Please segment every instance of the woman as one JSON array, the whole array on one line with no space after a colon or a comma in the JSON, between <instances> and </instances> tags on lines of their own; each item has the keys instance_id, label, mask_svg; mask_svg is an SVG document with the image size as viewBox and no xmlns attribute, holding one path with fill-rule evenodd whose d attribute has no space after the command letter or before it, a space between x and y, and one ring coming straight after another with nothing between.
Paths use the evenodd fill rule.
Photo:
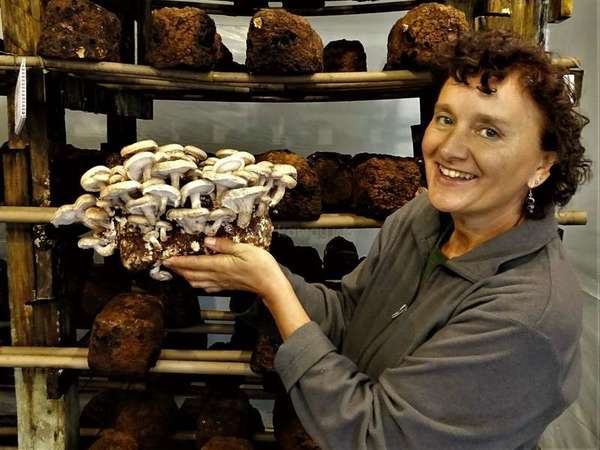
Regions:
<instances>
[{"instance_id":1,"label":"woman","mask_svg":"<svg viewBox=\"0 0 600 450\"><path fill-rule=\"evenodd\" d=\"M276 368L308 433L325 449L532 449L546 426L577 397L580 372L578 341L581 330L581 298L579 285L562 249L554 216L554 205L564 205L589 174L589 161L584 159L579 133L587 120L572 110L567 87L542 51L500 32L470 35L460 40L452 53L449 75L442 88L422 144L429 190L387 218L366 260L343 280L340 292L310 284L280 267L266 251L220 239L205 242L221 255L173 258L167 265L195 286L212 292L224 289L248 290L259 294L272 314L284 340L276 358Z\"/></svg>"}]
</instances>

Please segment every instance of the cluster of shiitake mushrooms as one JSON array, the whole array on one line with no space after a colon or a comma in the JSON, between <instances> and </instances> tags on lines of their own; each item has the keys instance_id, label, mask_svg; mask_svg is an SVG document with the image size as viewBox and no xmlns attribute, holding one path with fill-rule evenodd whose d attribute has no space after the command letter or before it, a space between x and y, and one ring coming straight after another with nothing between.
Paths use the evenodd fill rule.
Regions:
<instances>
[{"instance_id":1,"label":"cluster of shiitake mushrooms","mask_svg":"<svg viewBox=\"0 0 600 450\"><path fill-rule=\"evenodd\" d=\"M267 217L269 208L275 206L283 197L285 190L297 186L297 172L294 166L263 161L256 163L253 154L232 149L221 149L212 157L198 147L173 144L158 146L154 140L145 140L124 147L121 152L124 163L113 167L97 166L85 171L80 180L83 189L89 193L81 195L74 203L60 207L52 219L52 224L57 226L81 223L92 230L78 241L78 247L85 249L91 248L104 257L112 255L117 247L120 238L119 229L126 226L138 228L148 246L159 250L176 226L188 234L215 236L225 224L232 223L243 229L250 224L252 217ZM168 272L160 271L160 263L149 272L154 279L170 279Z\"/></svg>"}]
</instances>

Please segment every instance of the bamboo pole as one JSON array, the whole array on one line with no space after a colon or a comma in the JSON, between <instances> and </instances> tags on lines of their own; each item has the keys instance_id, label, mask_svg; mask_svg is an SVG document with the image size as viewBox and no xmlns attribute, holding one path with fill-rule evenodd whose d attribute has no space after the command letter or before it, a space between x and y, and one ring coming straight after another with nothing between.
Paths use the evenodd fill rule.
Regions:
<instances>
[{"instance_id":1,"label":"bamboo pole","mask_svg":"<svg viewBox=\"0 0 600 450\"><path fill-rule=\"evenodd\" d=\"M321 214L320 219L313 221L281 221L275 222L275 227L281 229L296 229L339 228L375 228L381 226L381 222L368 218L352 214L338 213ZM4 206L0 208L0 223L48 223L57 209L52 207L26 207ZM565 210L557 213L556 218L559 225L587 225L587 212L580 210Z\"/></svg>"},{"instance_id":2,"label":"bamboo pole","mask_svg":"<svg viewBox=\"0 0 600 450\"><path fill-rule=\"evenodd\" d=\"M150 66L109 62L72 61L48 59L37 57L18 57L10 55L0 55L0 70L17 70L23 58L28 68L41 68L51 71L69 72L81 74L89 74L94 76L105 75L120 77L129 76L152 79L161 79L169 81L187 81L211 83L238 83L261 84L279 83L287 84L343 83L392 81L419 82L431 82L432 78L430 73L425 71L416 72L405 70L399 70L375 72L327 72L303 75L274 76L270 75L254 75L238 72L196 72L192 70L158 69Z\"/></svg>"},{"instance_id":3,"label":"bamboo pole","mask_svg":"<svg viewBox=\"0 0 600 450\"><path fill-rule=\"evenodd\" d=\"M201 361L179 360L159 360L154 367L150 368L150 372L157 373L165 373L219 375L258 377L258 375L251 370L249 363L224 361ZM0 367L21 368L69 369L78 370L89 370L88 359L83 357L63 356L18 355L0 355Z\"/></svg>"},{"instance_id":4,"label":"bamboo pole","mask_svg":"<svg viewBox=\"0 0 600 450\"><path fill-rule=\"evenodd\" d=\"M88 74L92 76L108 76L112 82L117 78L131 78L150 79L170 81L234 84L245 83L249 85L272 84L282 84L289 85L293 84L340 83L388 82L392 81L409 83L427 84L432 82L431 73L424 71L418 72L403 70L356 72L326 72L304 75L288 75L284 76L264 75L253 75L241 72L196 72L192 70L158 69L150 66L109 62L97 62L55 60L29 56L21 57L9 55L0 55L0 70L17 71L23 58L28 68L43 68L47 70L81 74ZM567 68L577 68L581 65L575 57L561 57L552 59L553 64Z\"/></svg>"},{"instance_id":5,"label":"bamboo pole","mask_svg":"<svg viewBox=\"0 0 600 450\"><path fill-rule=\"evenodd\" d=\"M159 360L168 360L218 362L238 362L245 363L250 362L251 356L251 351L226 350L220 351L214 350L181 350L163 349L160 354ZM64 357L83 358L87 359L88 355L88 348L66 347L48 347L0 346L0 356L29 356L52 357Z\"/></svg>"},{"instance_id":6,"label":"bamboo pole","mask_svg":"<svg viewBox=\"0 0 600 450\"><path fill-rule=\"evenodd\" d=\"M251 439L256 442L275 442L275 438L273 432L265 431L266 432L254 433ZM103 430L99 428L94 428L82 427L80 430L80 437L98 437ZM175 440L195 440L196 436L194 431L177 431L173 436ZM17 435L17 428L15 427L5 426L0 428L0 437L9 437ZM18 449L15 447L0 447L0 450L7 448L14 449Z\"/></svg>"},{"instance_id":7,"label":"bamboo pole","mask_svg":"<svg viewBox=\"0 0 600 450\"><path fill-rule=\"evenodd\" d=\"M235 314L229 311L209 310L201 310L201 318L205 320L233 321L235 320Z\"/></svg>"}]
</instances>

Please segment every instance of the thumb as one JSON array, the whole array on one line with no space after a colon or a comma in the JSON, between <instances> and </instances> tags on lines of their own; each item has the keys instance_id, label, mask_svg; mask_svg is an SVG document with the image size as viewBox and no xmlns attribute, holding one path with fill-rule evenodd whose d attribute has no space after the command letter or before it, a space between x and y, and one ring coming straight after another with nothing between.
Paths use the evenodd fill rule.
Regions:
<instances>
[{"instance_id":1,"label":"thumb","mask_svg":"<svg viewBox=\"0 0 600 450\"><path fill-rule=\"evenodd\" d=\"M218 253L225 254L234 254L237 244L230 240L231 239L224 238L206 237L204 240L204 246Z\"/></svg>"}]
</instances>

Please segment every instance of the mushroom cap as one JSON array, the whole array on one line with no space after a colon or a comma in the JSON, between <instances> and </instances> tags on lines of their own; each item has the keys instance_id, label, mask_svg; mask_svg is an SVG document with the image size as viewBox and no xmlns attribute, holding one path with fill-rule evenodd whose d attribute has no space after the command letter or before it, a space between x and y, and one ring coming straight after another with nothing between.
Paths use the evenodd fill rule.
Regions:
<instances>
[{"instance_id":1,"label":"mushroom cap","mask_svg":"<svg viewBox=\"0 0 600 450\"><path fill-rule=\"evenodd\" d=\"M92 207L87 208L84 214L86 219L95 222L107 222L110 218L108 214L104 210L99 207L95 206L90 206Z\"/></svg>"},{"instance_id":2,"label":"mushroom cap","mask_svg":"<svg viewBox=\"0 0 600 450\"><path fill-rule=\"evenodd\" d=\"M96 202L96 206L103 209L110 208L113 206L112 202L105 200L97 200Z\"/></svg>"},{"instance_id":3,"label":"mushroom cap","mask_svg":"<svg viewBox=\"0 0 600 450\"><path fill-rule=\"evenodd\" d=\"M197 168L189 171L184 174L185 179L194 180L201 178L203 173L202 169Z\"/></svg>"},{"instance_id":4,"label":"mushroom cap","mask_svg":"<svg viewBox=\"0 0 600 450\"><path fill-rule=\"evenodd\" d=\"M183 152L184 148L182 145L178 144L169 144L158 147L158 152L163 152L167 153L172 152L179 151Z\"/></svg>"},{"instance_id":5,"label":"mushroom cap","mask_svg":"<svg viewBox=\"0 0 600 450\"><path fill-rule=\"evenodd\" d=\"M200 167L204 168L208 166L214 166L219 159L220 158L214 157L208 157L208 158L200 163L199 166Z\"/></svg>"},{"instance_id":6,"label":"mushroom cap","mask_svg":"<svg viewBox=\"0 0 600 450\"><path fill-rule=\"evenodd\" d=\"M202 167L202 177L208 179L216 173L214 169L214 166L209 166L211 165Z\"/></svg>"},{"instance_id":7,"label":"mushroom cap","mask_svg":"<svg viewBox=\"0 0 600 450\"><path fill-rule=\"evenodd\" d=\"M163 178L151 178L146 181L142 183L142 188L141 186L142 191L149 187L149 186L158 185L164 185L166 184Z\"/></svg>"},{"instance_id":8,"label":"mushroom cap","mask_svg":"<svg viewBox=\"0 0 600 450\"><path fill-rule=\"evenodd\" d=\"M176 160L172 161L166 161L155 164L152 170L152 176L167 176L173 174L182 174L190 170L197 168L196 164L190 161L184 160Z\"/></svg>"},{"instance_id":9,"label":"mushroom cap","mask_svg":"<svg viewBox=\"0 0 600 450\"><path fill-rule=\"evenodd\" d=\"M144 195L142 197L128 201L126 205L126 209L132 214L143 214L143 209L150 207L154 209L156 214L156 210L158 207L158 203L155 197L151 195Z\"/></svg>"},{"instance_id":10,"label":"mushroom cap","mask_svg":"<svg viewBox=\"0 0 600 450\"><path fill-rule=\"evenodd\" d=\"M139 152L132 156L124 162L123 166L126 171L128 177L133 180L140 181L145 167L154 164L154 153L148 152Z\"/></svg>"},{"instance_id":11,"label":"mushroom cap","mask_svg":"<svg viewBox=\"0 0 600 450\"><path fill-rule=\"evenodd\" d=\"M172 186L168 184L155 184L144 188L142 192L144 196L149 195L167 198L167 201L176 206L179 202L181 198L181 194L179 190Z\"/></svg>"},{"instance_id":12,"label":"mushroom cap","mask_svg":"<svg viewBox=\"0 0 600 450\"><path fill-rule=\"evenodd\" d=\"M206 152L203 150L197 147L190 145L186 145L183 150L186 154L188 154L192 156L198 161L202 161L206 160L208 156Z\"/></svg>"},{"instance_id":13,"label":"mushroom cap","mask_svg":"<svg viewBox=\"0 0 600 450\"><path fill-rule=\"evenodd\" d=\"M121 181L121 182L106 186L100 193L100 199L105 199L116 198L124 194L139 190L142 184L134 180Z\"/></svg>"},{"instance_id":14,"label":"mushroom cap","mask_svg":"<svg viewBox=\"0 0 600 450\"><path fill-rule=\"evenodd\" d=\"M297 171L295 167L291 165L287 164L275 164L272 171L271 176L276 179L280 178L285 175L290 176L297 180Z\"/></svg>"},{"instance_id":15,"label":"mushroom cap","mask_svg":"<svg viewBox=\"0 0 600 450\"><path fill-rule=\"evenodd\" d=\"M246 169L242 169L234 172L233 171L233 175L238 176L246 180L248 185L250 186L255 184L259 182L260 177L257 173L245 170Z\"/></svg>"},{"instance_id":16,"label":"mushroom cap","mask_svg":"<svg viewBox=\"0 0 600 450\"><path fill-rule=\"evenodd\" d=\"M240 212L242 204L253 204L255 199L265 194L267 190L265 186L254 186L252 187L234 189L227 192L224 195L221 202L223 206L231 209L236 212Z\"/></svg>"},{"instance_id":17,"label":"mushroom cap","mask_svg":"<svg viewBox=\"0 0 600 450\"><path fill-rule=\"evenodd\" d=\"M274 165L272 162L265 160L266 161L261 161L256 164L271 169L272 169Z\"/></svg>"},{"instance_id":18,"label":"mushroom cap","mask_svg":"<svg viewBox=\"0 0 600 450\"><path fill-rule=\"evenodd\" d=\"M129 145L122 148L120 153L122 157L126 158L140 152L149 151L155 151L158 147L157 143L152 140L143 140Z\"/></svg>"},{"instance_id":19,"label":"mushroom cap","mask_svg":"<svg viewBox=\"0 0 600 450\"><path fill-rule=\"evenodd\" d=\"M167 231L171 231L173 228L172 224L170 222L162 220L156 222L155 227L158 229L163 228Z\"/></svg>"},{"instance_id":20,"label":"mushroom cap","mask_svg":"<svg viewBox=\"0 0 600 450\"><path fill-rule=\"evenodd\" d=\"M215 172L219 173L232 172L238 170L243 169L245 164L244 159L236 153L218 160L214 165Z\"/></svg>"},{"instance_id":21,"label":"mushroom cap","mask_svg":"<svg viewBox=\"0 0 600 450\"><path fill-rule=\"evenodd\" d=\"M83 189L89 192L98 192L108 183L110 176L110 170L108 167L101 165L90 168L82 175L80 179L80 184Z\"/></svg>"},{"instance_id":22,"label":"mushroom cap","mask_svg":"<svg viewBox=\"0 0 600 450\"><path fill-rule=\"evenodd\" d=\"M88 236L86 235L78 240L78 247L82 249L87 249L94 248L98 246L105 245L106 241L98 237L94 236Z\"/></svg>"},{"instance_id":23,"label":"mushroom cap","mask_svg":"<svg viewBox=\"0 0 600 450\"><path fill-rule=\"evenodd\" d=\"M218 158L222 158L230 156L239 152L235 149L231 149L223 148L225 149L220 149L215 152L215 156Z\"/></svg>"},{"instance_id":24,"label":"mushroom cap","mask_svg":"<svg viewBox=\"0 0 600 450\"><path fill-rule=\"evenodd\" d=\"M156 152L154 155L155 162L159 162L177 160L184 159L182 160L187 160L192 162L196 162L196 159L192 156L182 151L175 150L170 152L160 151Z\"/></svg>"},{"instance_id":25,"label":"mushroom cap","mask_svg":"<svg viewBox=\"0 0 600 450\"><path fill-rule=\"evenodd\" d=\"M97 199L94 195L90 194L83 194L77 198L74 204L75 209L82 211L92 206L95 206L96 204Z\"/></svg>"},{"instance_id":26,"label":"mushroom cap","mask_svg":"<svg viewBox=\"0 0 600 450\"><path fill-rule=\"evenodd\" d=\"M291 189L297 186L297 180L293 177L289 175L283 175L279 181L279 182L284 184L287 189Z\"/></svg>"},{"instance_id":27,"label":"mushroom cap","mask_svg":"<svg viewBox=\"0 0 600 450\"><path fill-rule=\"evenodd\" d=\"M172 220L180 218L198 218L203 216L207 216L211 213L208 209L204 208L171 208L167 213L167 219Z\"/></svg>"},{"instance_id":28,"label":"mushroom cap","mask_svg":"<svg viewBox=\"0 0 600 450\"><path fill-rule=\"evenodd\" d=\"M117 165L110 169L109 185L110 184L115 184L119 182L127 180L127 173L123 166L121 165Z\"/></svg>"},{"instance_id":29,"label":"mushroom cap","mask_svg":"<svg viewBox=\"0 0 600 450\"><path fill-rule=\"evenodd\" d=\"M223 186L227 188L233 189L245 187L248 183L243 178L236 176L230 173L218 173L208 172L204 173L204 177L212 182L216 185Z\"/></svg>"},{"instance_id":30,"label":"mushroom cap","mask_svg":"<svg viewBox=\"0 0 600 450\"><path fill-rule=\"evenodd\" d=\"M67 204L69 205L64 205L58 208L50 221L55 227L73 224L79 220L79 211L75 207L75 205Z\"/></svg>"},{"instance_id":31,"label":"mushroom cap","mask_svg":"<svg viewBox=\"0 0 600 450\"><path fill-rule=\"evenodd\" d=\"M254 164L248 165L243 169L246 171L257 174L258 175L263 177L267 177L271 175L272 170L271 168L265 165L263 165L259 163L260 164Z\"/></svg>"},{"instance_id":32,"label":"mushroom cap","mask_svg":"<svg viewBox=\"0 0 600 450\"><path fill-rule=\"evenodd\" d=\"M152 226L146 217L142 215L130 215L126 217L127 223L137 226L142 227L150 227Z\"/></svg>"},{"instance_id":33,"label":"mushroom cap","mask_svg":"<svg viewBox=\"0 0 600 450\"><path fill-rule=\"evenodd\" d=\"M181 189L182 205L187 198L195 193L202 195L207 195L213 192L215 187L211 181L204 179L199 179L186 183Z\"/></svg>"},{"instance_id":34,"label":"mushroom cap","mask_svg":"<svg viewBox=\"0 0 600 450\"><path fill-rule=\"evenodd\" d=\"M127 173L123 165L117 165L110 168L110 174L111 176L117 174L119 174L126 178L127 174Z\"/></svg>"},{"instance_id":35,"label":"mushroom cap","mask_svg":"<svg viewBox=\"0 0 600 450\"><path fill-rule=\"evenodd\" d=\"M213 209L210 213L208 220L213 221L215 221L219 219L228 218L231 220L236 218L236 212L230 208L224 207Z\"/></svg>"},{"instance_id":36,"label":"mushroom cap","mask_svg":"<svg viewBox=\"0 0 600 450\"><path fill-rule=\"evenodd\" d=\"M236 153L236 156L241 157L244 161L245 164L253 164L255 163L255 159L254 155L253 155L248 152L242 151L238 151L240 152Z\"/></svg>"}]
</instances>

